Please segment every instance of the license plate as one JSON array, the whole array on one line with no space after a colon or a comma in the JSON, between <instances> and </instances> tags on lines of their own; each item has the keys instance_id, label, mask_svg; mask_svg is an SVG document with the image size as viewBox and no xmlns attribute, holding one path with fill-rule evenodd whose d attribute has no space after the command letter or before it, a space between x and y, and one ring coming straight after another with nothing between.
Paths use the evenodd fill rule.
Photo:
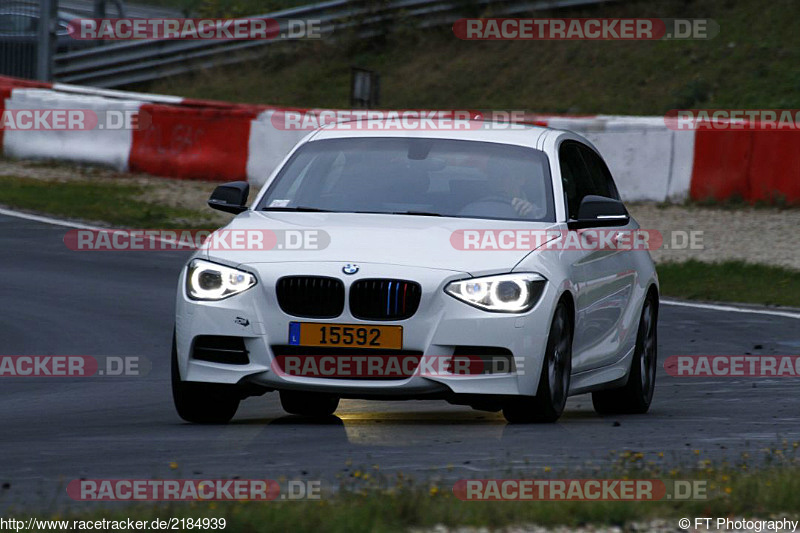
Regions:
<instances>
[{"instance_id":1,"label":"license plate","mask_svg":"<svg viewBox=\"0 0 800 533\"><path fill-rule=\"evenodd\" d=\"M402 326L362 325L324 323L291 322L289 329L289 344L303 346L342 347L365 348L402 349Z\"/></svg>"}]
</instances>

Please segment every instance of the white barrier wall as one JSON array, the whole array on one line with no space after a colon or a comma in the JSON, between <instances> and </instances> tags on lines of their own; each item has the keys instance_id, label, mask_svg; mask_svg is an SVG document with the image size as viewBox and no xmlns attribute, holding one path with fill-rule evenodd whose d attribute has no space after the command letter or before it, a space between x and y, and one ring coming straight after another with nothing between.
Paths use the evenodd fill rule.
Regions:
<instances>
[{"instance_id":1,"label":"white barrier wall","mask_svg":"<svg viewBox=\"0 0 800 533\"><path fill-rule=\"evenodd\" d=\"M3 136L3 152L8 156L25 159L54 159L108 166L122 171L128 169L128 160L131 149L133 132L127 124L118 121L137 112L142 102L137 100L117 99L94 96L69 94L45 89L33 89L21 88L12 90L11 98L6 98L5 109L9 111L28 110L84 110L84 118L93 114L98 118L100 127L88 130L60 129L6 129Z\"/></svg>"}]
</instances>

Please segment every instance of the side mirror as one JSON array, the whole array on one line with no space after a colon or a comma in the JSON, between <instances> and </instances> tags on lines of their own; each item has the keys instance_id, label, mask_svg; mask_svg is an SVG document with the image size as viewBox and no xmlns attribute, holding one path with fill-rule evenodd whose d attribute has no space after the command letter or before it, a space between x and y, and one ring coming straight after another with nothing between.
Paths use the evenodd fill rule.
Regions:
<instances>
[{"instance_id":1,"label":"side mirror","mask_svg":"<svg viewBox=\"0 0 800 533\"><path fill-rule=\"evenodd\" d=\"M246 204L249 196L249 185L247 182L239 181L237 182L232 182L217 186L208 201L208 205L213 209L235 214L241 213L247 210Z\"/></svg>"},{"instance_id":2,"label":"side mirror","mask_svg":"<svg viewBox=\"0 0 800 533\"><path fill-rule=\"evenodd\" d=\"M582 200L579 207L577 220L569 220L568 225L569 229L578 229L594 227L617 226L623 226L629 223L630 217L624 205L621 201L610 198L594 195L587 195Z\"/></svg>"}]
</instances>

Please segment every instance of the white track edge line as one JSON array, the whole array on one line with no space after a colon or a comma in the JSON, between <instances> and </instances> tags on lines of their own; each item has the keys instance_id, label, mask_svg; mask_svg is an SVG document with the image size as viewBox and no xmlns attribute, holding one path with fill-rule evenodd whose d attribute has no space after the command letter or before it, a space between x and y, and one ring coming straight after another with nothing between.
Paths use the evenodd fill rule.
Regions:
<instances>
[{"instance_id":1,"label":"white track edge line","mask_svg":"<svg viewBox=\"0 0 800 533\"><path fill-rule=\"evenodd\" d=\"M661 299L660 303L667 305L696 308L701 309L728 312L744 313L783 317L786 318L800 319L800 313L785 311L745 307L741 307L731 304L718 304L698 303L672 300L668 299Z\"/></svg>"},{"instance_id":2,"label":"white track edge line","mask_svg":"<svg viewBox=\"0 0 800 533\"><path fill-rule=\"evenodd\" d=\"M22 212L0 208L0 216L5 216L14 217L37 222L76 229L90 230L95 231L114 231L121 228L107 228L75 222ZM172 245L173 244L180 248L192 246L185 243L179 242L176 243L174 239L166 239L162 237L154 237L154 240L163 243Z\"/></svg>"},{"instance_id":3,"label":"white track edge line","mask_svg":"<svg viewBox=\"0 0 800 533\"><path fill-rule=\"evenodd\" d=\"M48 224L78 229L97 230L110 229L91 225L59 219L17 211L0 208L0 215L19 218Z\"/></svg>"}]
</instances>

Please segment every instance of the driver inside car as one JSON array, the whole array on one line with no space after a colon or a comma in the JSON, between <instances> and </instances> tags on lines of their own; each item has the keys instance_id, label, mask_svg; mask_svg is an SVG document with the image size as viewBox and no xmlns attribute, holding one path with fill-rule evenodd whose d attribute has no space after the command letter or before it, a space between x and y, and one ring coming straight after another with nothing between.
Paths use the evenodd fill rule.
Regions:
<instances>
[{"instance_id":1,"label":"driver inside car","mask_svg":"<svg viewBox=\"0 0 800 533\"><path fill-rule=\"evenodd\" d=\"M523 218L537 218L539 215L540 208L531 200L535 197L529 195L529 181L524 173L517 171L510 166L507 161L494 161L490 166L490 174L498 189L497 194L510 203L517 215Z\"/></svg>"}]
</instances>

